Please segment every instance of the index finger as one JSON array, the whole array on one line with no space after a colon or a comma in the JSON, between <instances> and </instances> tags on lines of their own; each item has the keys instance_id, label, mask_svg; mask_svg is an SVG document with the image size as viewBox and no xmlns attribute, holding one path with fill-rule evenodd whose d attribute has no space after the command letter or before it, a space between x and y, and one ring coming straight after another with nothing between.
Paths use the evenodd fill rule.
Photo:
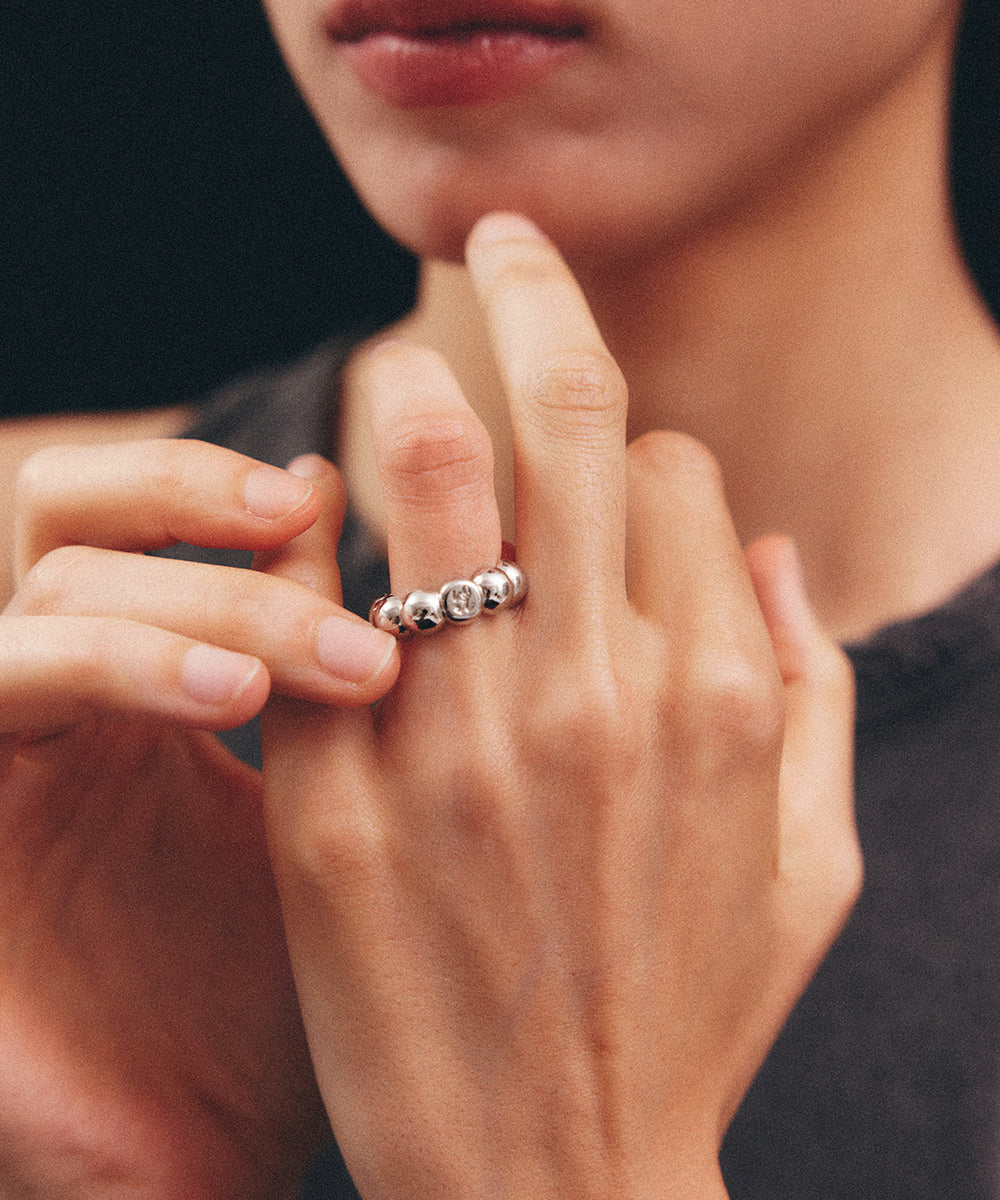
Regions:
<instances>
[{"instance_id":1,"label":"index finger","mask_svg":"<svg viewBox=\"0 0 1000 1200\"><path fill-rule=\"evenodd\" d=\"M565 616L580 609L581 600L591 609L624 603L625 486L627 394L623 378L605 345L577 283L553 245L526 219L506 213L483 218L471 233L467 248L467 266L483 309L509 399L514 437L518 558L530 574L534 601L554 605Z\"/></svg>"},{"instance_id":2,"label":"index finger","mask_svg":"<svg viewBox=\"0 0 1000 1200\"><path fill-rule=\"evenodd\" d=\"M88 545L119 550L146 551L184 542L210 547L260 550L275 547L304 531L318 516L322 505L320 493L309 481L225 448L202 442L179 439L152 439L143 441L80 446L48 446L23 463L18 480L18 508L15 521L15 554L18 579L47 552L64 545Z\"/></svg>"}]
</instances>

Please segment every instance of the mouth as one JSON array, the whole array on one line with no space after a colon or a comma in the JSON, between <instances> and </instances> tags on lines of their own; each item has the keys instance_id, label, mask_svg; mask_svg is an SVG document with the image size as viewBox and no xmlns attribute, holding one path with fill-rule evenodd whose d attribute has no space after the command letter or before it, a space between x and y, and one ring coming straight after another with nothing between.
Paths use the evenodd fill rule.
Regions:
<instances>
[{"instance_id":1,"label":"mouth","mask_svg":"<svg viewBox=\"0 0 1000 1200\"><path fill-rule=\"evenodd\" d=\"M345 43L356 42L379 33L432 40L442 38L473 38L484 34L526 32L542 37L573 39L584 36L586 29L582 16L567 5L544 0L534 3L529 0L425 0L347 0L340 4L334 2L325 21L326 34L334 41Z\"/></svg>"},{"instance_id":2,"label":"mouth","mask_svg":"<svg viewBox=\"0 0 1000 1200\"><path fill-rule=\"evenodd\" d=\"M553 70L587 38L587 26L578 10L549 0L443 0L334 0L324 23L324 31L364 86L392 105L402 108L484 104L495 102L525 89Z\"/></svg>"}]
</instances>

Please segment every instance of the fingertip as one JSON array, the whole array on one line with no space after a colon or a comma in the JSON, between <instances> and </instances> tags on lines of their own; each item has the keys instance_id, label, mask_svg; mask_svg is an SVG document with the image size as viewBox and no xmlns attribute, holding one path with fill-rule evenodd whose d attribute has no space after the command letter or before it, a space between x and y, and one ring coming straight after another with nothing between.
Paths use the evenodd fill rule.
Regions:
<instances>
[{"instance_id":1,"label":"fingertip","mask_svg":"<svg viewBox=\"0 0 1000 1200\"><path fill-rule=\"evenodd\" d=\"M394 645L378 670L362 684L354 687L340 702L345 707L359 707L372 705L381 700L392 688L396 682L401 668L401 661L398 649Z\"/></svg>"},{"instance_id":2,"label":"fingertip","mask_svg":"<svg viewBox=\"0 0 1000 1200\"><path fill-rule=\"evenodd\" d=\"M521 241L543 242L547 240L539 228L524 215L513 212L500 211L486 214L477 221L470 232L467 242L468 249L478 244L486 246L502 242Z\"/></svg>"},{"instance_id":3,"label":"fingertip","mask_svg":"<svg viewBox=\"0 0 1000 1200\"><path fill-rule=\"evenodd\" d=\"M339 473L332 463L320 454L311 452L296 456L287 465L284 471L293 476L310 481L329 481L334 478L339 479Z\"/></svg>"},{"instance_id":4,"label":"fingertip","mask_svg":"<svg viewBox=\"0 0 1000 1200\"><path fill-rule=\"evenodd\" d=\"M254 558L254 568L264 573L299 583L339 603L341 596L340 577L336 562L336 551L346 510L346 490L340 472L320 454L310 453L294 457L286 469L290 476L310 481L315 495L316 511L298 533L270 549L259 551Z\"/></svg>"},{"instance_id":5,"label":"fingertip","mask_svg":"<svg viewBox=\"0 0 1000 1200\"><path fill-rule=\"evenodd\" d=\"M801 560L794 540L784 535L766 535L747 548L746 560L764 618L770 634L780 672L786 685L803 682L812 694L853 713L854 677L850 661L840 646L827 634L816 615L808 597Z\"/></svg>"}]
</instances>

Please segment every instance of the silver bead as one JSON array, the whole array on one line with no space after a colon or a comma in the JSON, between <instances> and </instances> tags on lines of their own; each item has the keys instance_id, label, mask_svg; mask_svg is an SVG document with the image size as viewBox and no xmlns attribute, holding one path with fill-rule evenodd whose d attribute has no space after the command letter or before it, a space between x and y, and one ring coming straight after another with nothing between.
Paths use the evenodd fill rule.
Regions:
<instances>
[{"instance_id":1,"label":"silver bead","mask_svg":"<svg viewBox=\"0 0 1000 1200\"><path fill-rule=\"evenodd\" d=\"M398 637L406 636L410 631L402 627L402 601L394 595L384 595L374 601L369 612L369 621L377 628Z\"/></svg>"},{"instance_id":2,"label":"silver bead","mask_svg":"<svg viewBox=\"0 0 1000 1200\"><path fill-rule=\"evenodd\" d=\"M510 603L514 588L509 577L498 567L484 569L475 576L474 581L483 591L483 608L490 611L499 609Z\"/></svg>"},{"instance_id":3,"label":"silver bead","mask_svg":"<svg viewBox=\"0 0 1000 1200\"><path fill-rule=\"evenodd\" d=\"M441 601L445 616L450 620L456 622L463 622L474 618L482 611L484 600L483 590L477 582L470 580L455 580L444 585L441 590Z\"/></svg>"},{"instance_id":4,"label":"silver bead","mask_svg":"<svg viewBox=\"0 0 1000 1200\"><path fill-rule=\"evenodd\" d=\"M414 632L428 633L440 628L445 619L443 606L440 593L420 590L414 590L403 599L401 618L403 627Z\"/></svg>"},{"instance_id":5,"label":"silver bead","mask_svg":"<svg viewBox=\"0 0 1000 1200\"><path fill-rule=\"evenodd\" d=\"M509 604L513 606L521 603L527 594L528 588L527 577L524 571L514 562L502 561L497 564L497 569L501 571L509 578L513 588L513 594Z\"/></svg>"}]
</instances>

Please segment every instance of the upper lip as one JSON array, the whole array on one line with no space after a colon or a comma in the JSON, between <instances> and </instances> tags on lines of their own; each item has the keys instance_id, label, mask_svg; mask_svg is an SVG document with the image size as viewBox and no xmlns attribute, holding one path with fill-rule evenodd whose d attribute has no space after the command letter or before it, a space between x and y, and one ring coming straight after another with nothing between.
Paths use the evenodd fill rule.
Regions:
<instances>
[{"instance_id":1,"label":"upper lip","mask_svg":"<svg viewBox=\"0 0 1000 1200\"><path fill-rule=\"evenodd\" d=\"M327 35L338 41L354 41L378 33L393 33L404 36L435 36L483 31L525 29L552 36L583 36L585 23L580 9L556 0L414 0L335 0L326 13L325 26Z\"/></svg>"}]
</instances>

